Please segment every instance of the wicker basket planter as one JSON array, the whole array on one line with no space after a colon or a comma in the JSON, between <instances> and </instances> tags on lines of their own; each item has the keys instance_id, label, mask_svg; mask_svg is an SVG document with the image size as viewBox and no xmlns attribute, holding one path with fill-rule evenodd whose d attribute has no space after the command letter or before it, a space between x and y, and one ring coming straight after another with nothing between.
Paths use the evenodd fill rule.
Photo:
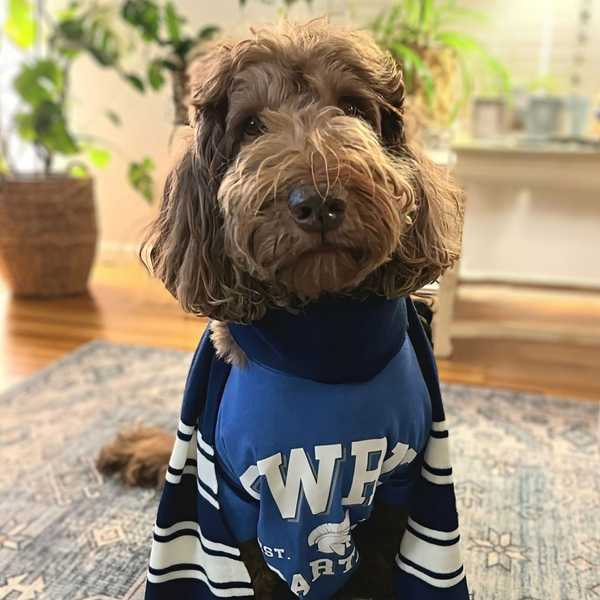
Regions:
<instances>
[{"instance_id":1,"label":"wicker basket planter","mask_svg":"<svg viewBox=\"0 0 600 600\"><path fill-rule=\"evenodd\" d=\"M59 176L0 179L0 274L16 296L48 297L77 294L85 291L96 252L97 232L93 181L89 179L78 179Z\"/></svg>"}]
</instances>

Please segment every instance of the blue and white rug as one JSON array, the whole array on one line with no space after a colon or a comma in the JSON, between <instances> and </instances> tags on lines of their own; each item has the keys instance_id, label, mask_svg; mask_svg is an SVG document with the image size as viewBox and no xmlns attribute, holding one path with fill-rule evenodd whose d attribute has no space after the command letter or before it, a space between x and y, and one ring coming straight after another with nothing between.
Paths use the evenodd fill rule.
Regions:
<instances>
[{"instance_id":1,"label":"blue and white rug","mask_svg":"<svg viewBox=\"0 0 600 600\"><path fill-rule=\"evenodd\" d=\"M120 429L143 416L143 422L174 430L190 354L174 351L131 347L93 342L0 396L0 600L137 600L142 596L144 573L158 496L154 491L122 488L117 482L103 480L93 465L98 449ZM594 600L600 598L600 498L599 405L513 392L452 385L445 388L466 568L473 600Z\"/></svg>"}]
</instances>

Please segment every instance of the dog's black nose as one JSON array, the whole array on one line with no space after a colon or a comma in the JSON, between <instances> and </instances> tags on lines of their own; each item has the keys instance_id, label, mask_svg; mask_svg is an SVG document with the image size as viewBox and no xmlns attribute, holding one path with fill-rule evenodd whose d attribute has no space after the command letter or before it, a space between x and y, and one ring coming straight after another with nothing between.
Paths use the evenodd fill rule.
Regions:
<instances>
[{"instance_id":1,"label":"dog's black nose","mask_svg":"<svg viewBox=\"0 0 600 600\"><path fill-rule=\"evenodd\" d=\"M295 222L303 229L310 232L326 231L330 231L340 226L344 219L345 213L345 203L342 199L333 197L327 197L323 198L315 192L314 188L306 187L299 187L293 189L290 193L288 199L289 209Z\"/></svg>"}]
</instances>

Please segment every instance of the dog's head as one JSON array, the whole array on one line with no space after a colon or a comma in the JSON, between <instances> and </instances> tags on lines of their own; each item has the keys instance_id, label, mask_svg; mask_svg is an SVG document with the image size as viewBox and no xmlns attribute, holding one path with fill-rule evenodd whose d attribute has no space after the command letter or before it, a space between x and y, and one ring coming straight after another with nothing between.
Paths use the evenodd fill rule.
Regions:
<instances>
[{"instance_id":1,"label":"dog's head","mask_svg":"<svg viewBox=\"0 0 600 600\"><path fill-rule=\"evenodd\" d=\"M381 51L367 35L335 28L321 21L302 26L287 25L278 29L257 31L253 38L237 43L222 43L197 63L193 74L191 120L195 131L193 141L168 178L160 213L145 242L149 265L186 310L222 320L247 322L261 317L269 307L294 307L325 294L377 294L394 297L408 294L437 278L458 257L461 225L461 196L441 170L407 144L403 127L404 89L401 71L391 57Z\"/></svg>"}]
</instances>

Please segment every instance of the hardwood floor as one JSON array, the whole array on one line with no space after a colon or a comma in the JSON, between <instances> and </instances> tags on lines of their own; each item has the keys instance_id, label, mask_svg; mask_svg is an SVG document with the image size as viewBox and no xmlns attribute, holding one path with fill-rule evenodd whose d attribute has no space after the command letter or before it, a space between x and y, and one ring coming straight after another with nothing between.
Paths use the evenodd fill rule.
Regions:
<instances>
[{"instance_id":1,"label":"hardwood floor","mask_svg":"<svg viewBox=\"0 0 600 600\"><path fill-rule=\"evenodd\" d=\"M539 291L495 286L462 285L457 306L457 334L452 359L438 361L443 381L534 391L554 395L600 401L600 294ZM88 341L98 339L130 344L170 347L190 350L194 348L207 320L183 314L175 302L159 283L149 278L136 261L107 256L100 260L94 272L89 295L49 300L12 299L5 288L0 287L0 389L4 389ZM501 332L503 323L512 332L526 331L539 333L534 341L509 339ZM572 331L579 331L581 341L573 340ZM496 326L488 331L490 322Z\"/></svg>"}]
</instances>

